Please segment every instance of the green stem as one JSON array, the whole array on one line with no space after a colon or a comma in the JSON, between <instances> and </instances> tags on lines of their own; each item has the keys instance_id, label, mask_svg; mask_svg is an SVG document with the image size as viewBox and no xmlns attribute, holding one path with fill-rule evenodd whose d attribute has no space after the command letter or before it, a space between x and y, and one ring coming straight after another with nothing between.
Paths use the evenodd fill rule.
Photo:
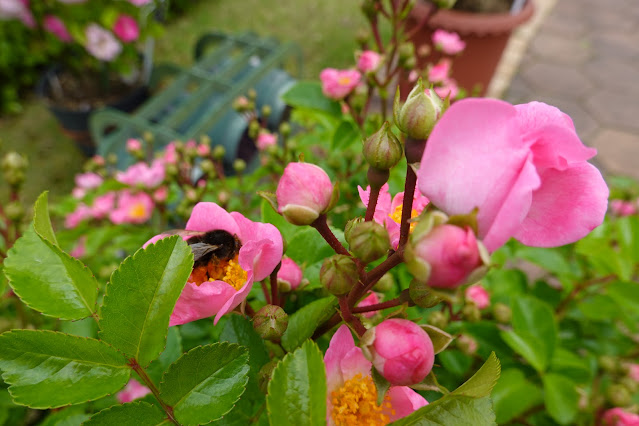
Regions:
<instances>
[{"instance_id":1,"label":"green stem","mask_svg":"<svg viewBox=\"0 0 639 426\"><path fill-rule=\"evenodd\" d=\"M173 408L164 402L161 397L158 389L146 372L138 363L135 359L129 359L128 362L129 366L135 371L145 384L151 391L160 404L162 408L165 412L169 420L174 424L179 425L177 421L174 416Z\"/></svg>"}]
</instances>

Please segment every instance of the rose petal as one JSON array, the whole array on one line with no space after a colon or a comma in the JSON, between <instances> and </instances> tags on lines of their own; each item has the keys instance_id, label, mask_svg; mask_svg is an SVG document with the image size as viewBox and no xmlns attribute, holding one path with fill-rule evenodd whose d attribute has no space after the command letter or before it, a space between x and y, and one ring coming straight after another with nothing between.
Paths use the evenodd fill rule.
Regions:
<instances>
[{"instance_id":1,"label":"rose petal","mask_svg":"<svg viewBox=\"0 0 639 426\"><path fill-rule=\"evenodd\" d=\"M170 326L179 325L204 318L210 317L218 313L226 303L236 292L234 288L228 284L222 281L214 281L212 282L206 282L199 286L191 282L187 282L176 304L170 319Z\"/></svg>"},{"instance_id":2,"label":"rose petal","mask_svg":"<svg viewBox=\"0 0 639 426\"><path fill-rule=\"evenodd\" d=\"M387 394L390 398L390 402L395 414L388 413L391 421L394 421L409 415L418 409L428 404L428 401L416 392L408 387L404 386L394 386L389 389Z\"/></svg>"},{"instance_id":3,"label":"rose petal","mask_svg":"<svg viewBox=\"0 0 639 426\"><path fill-rule=\"evenodd\" d=\"M245 300L253 286L254 279L252 271L248 271L247 275L247 279L244 285L237 291L229 297L223 305L218 311L214 320L214 324L216 325L222 316L231 311L241 304Z\"/></svg>"},{"instance_id":4,"label":"rose petal","mask_svg":"<svg viewBox=\"0 0 639 426\"><path fill-rule=\"evenodd\" d=\"M328 394L343 384L342 372L340 362L355 346L353 337L348 326L342 325L332 337L324 357L324 361L326 369L327 381Z\"/></svg>"},{"instance_id":5,"label":"rose petal","mask_svg":"<svg viewBox=\"0 0 639 426\"><path fill-rule=\"evenodd\" d=\"M224 230L232 234L239 236L240 230L236 222L228 212L216 204L211 202L200 202L194 206L192 213L186 225L186 230L205 232L213 230Z\"/></svg>"}]
</instances>

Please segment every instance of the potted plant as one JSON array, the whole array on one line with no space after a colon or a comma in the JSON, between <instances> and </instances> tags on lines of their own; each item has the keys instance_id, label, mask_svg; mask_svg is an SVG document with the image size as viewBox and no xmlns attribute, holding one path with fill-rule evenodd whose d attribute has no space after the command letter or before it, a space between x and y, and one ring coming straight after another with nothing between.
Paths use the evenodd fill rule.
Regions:
<instances>
[{"instance_id":1,"label":"potted plant","mask_svg":"<svg viewBox=\"0 0 639 426\"><path fill-rule=\"evenodd\" d=\"M418 56L418 64L439 63L448 53L433 41L434 36L457 34L461 43L466 44L461 54L452 53L452 78L471 95L484 95L510 36L513 30L531 18L534 11L533 0L457 0L451 8L437 9L435 3L442 3L425 0L418 0L408 17L409 33L417 51L427 51L429 54ZM435 44L435 48L424 49ZM452 3L448 0L443 3Z\"/></svg>"},{"instance_id":2,"label":"potted plant","mask_svg":"<svg viewBox=\"0 0 639 426\"><path fill-rule=\"evenodd\" d=\"M94 109L107 105L127 111L133 110L148 97L147 84L150 71L150 48L143 54L139 51L149 36L158 32L159 26L152 18L155 7L155 0L61 0L52 2L41 0L6 0L13 4L12 15L5 13L5 17L18 19L26 26L37 32L43 43L60 45L61 52L56 63L51 65L45 72L38 86L38 92L44 99L66 133L76 141L85 154L92 155L95 151L88 132L88 117Z\"/></svg>"}]
</instances>

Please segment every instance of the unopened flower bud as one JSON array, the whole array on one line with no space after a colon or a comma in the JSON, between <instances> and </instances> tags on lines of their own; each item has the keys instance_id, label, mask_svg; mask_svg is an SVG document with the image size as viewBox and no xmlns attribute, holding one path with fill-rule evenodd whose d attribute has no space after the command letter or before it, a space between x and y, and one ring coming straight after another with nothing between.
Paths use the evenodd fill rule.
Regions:
<instances>
[{"instance_id":1,"label":"unopened flower bud","mask_svg":"<svg viewBox=\"0 0 639 426\"><path fill-rule=\"evenodd\" d=\"M257 377L259 389L266 395L268 390L268 385L272 377L273 372L279 361L275 359L269 362L262 367L259 371Z\"/></svg>"},{"instance_id":2,"label":"unopened flower bud","mask_svg":"<svg viewBox=\"0 0 639 426\"><path fill-rule=\"evenodd\" d=\"M411 237L405 253L406 264L409 270L417 280L426 283L431 287L452 289L464 284L474 270L482 266L482 259L479 252L479 247L473 232L469 227L465 229L452 225L445 224L436 226L424 235L414 232Z\"/></svg>"},{"instance_id":3,"label":"unopened flower bud","mask_svg":"<svg viewBox=\"0 0 639 426\"><path fill-rule=\"evenodd\" d=\"M329 177L324 170L317 166L309 163L294 162L288 164L278 184L276 195L279 213L283 215L286 220L296 225L310 225L322 214L330 210L336 201L336 190L331 182Z\"/></svg>"},{"instance_id":4,"label":"unopened flower bud","mask_svg":"<svg viewBox=\"0 0 639 426\"><path fill-rule=\"evenodd\" d=\"M231 196L229 193L229 192L223 190L218 192L218 200L219 200L221 204L225 204L229 202L231 197Z\"/></svg>"},{"instance_id":5,"label":"unopened flower bud","mask_svg":"<svg viewBox=\"0 0 639 426\"><path fill-rule=\"evenodd\" d=\"M239 174L243 173L246 169L247 165L245 161L241 159L237 158L233 163L233 169Z\"/></svg>"},{"instance_id":6,"label":"unopened flower bud","mask_svg":"<svg viewBox=\"0 0 639 426\"><path fill-rule=\"evenodd\" d=\"M258 121L256 120L252 120L249 124L248 134L251 139L256 139L261 129L261 127Z\"/></svg>"},{"instance_id":7,"label":"unopened flower bud","mask_svg":"<svg viewBox=\"0 0 639 426\"><path fill-rule=\"evenodd\" d=\"M112 153L111 153L107 155L106 160L107 164L114 165L117 163L118 158L116 154Z\"/></svg>"},{"instance_id":8,"label":"unopened flower bud","mask_svg":"<svg viewBox=\"0 0 639 426\"><path fill-rule=\"evenodd\" d=\"M493 314L498 323L507 324L511 322L512 316L512 311L510 307L502 303L496 303L493 307Z\"/></svg>"},{"instance_id":9,"label":"unopened flower bud","mask_svg":"<svg viewBox=\"0 0 639 426\"><path fill-rule=\"evenodd\" d=\"M266 305L257 312L253 318L253 326L257 333L265 340L279 340L287 328L288 322L288 316L281 307L274 305Z\"/></svg>"},{"instance_id":10,"label":"unopened flower bud","mask_svg":"<svg viewBox=\"0 0 639 426\"><path fill-rule=\"evenodd\" d=\"M222 160L224 157L226 153L226 151L223 145L216 145L213 150L213 158L217 160Z\"/></svg>"},{"instance_id":11,"label":"unopened flower bud","mask_svg":"<svg viewBox=\"0 0 639 426\"><path fill-rule=\"evenodd\" d=\"M632 396L629 391L626 387L620 384L613 384L607 388L607 396L612 405L621 407L626 406L630 404L632 400Z\"/></svg>"},{"instance_id":12,"label":"unopened flower bud","mask_svg":"<svg viewBox=\"0 0 639 426\"><path fill-rule=\"evenodd\" d=\"M490 294L486 291L484 287L479 284L475 284L468 287L465 292L465 298L469 301L475 304L480 310L487 308L490 304Z\"/></svg>"},{"instance_id":13,"label":"unopened flower bud","mask_svg":"<svg viewBox=\"0 0 639 426\"><path fill-rule=\"evenodd\" d=\"M252 88L248 90L247 95L250 101L255 101L257 97L257 93L255 89Z\"/></svg>"},{"instance_id":14,"label":"unopened flower bud","mask_svg":"<svg viewBox=\"0 0 639 426\"><path fill-rule=\"evenodd\" d=\"M291 132L291 127L289 123L288 122L284 122L280 124L279 129L279 133L285 138L289 136Z\"/></svg>"},{"instance_id":15,"label":"unopened flower bud","mask_svg":"<svg viewBox=\"0 0 639 426\"><path fill-rule=\"evenodd\" d=\"M27 159L20 154L12 151L6 154L2 160L1 166L4 171L11 170L23 171L27 169L28 163Z\"/></svg>"},{"instance_id":16,"label":"unopened flower bud","mask_svg":"<svg viewBox=\"0 0 639 426\"><path fill-rule=\"evenodd\" d=\"M598 361L601 368L606 371L610 373L614 373L618 371L619 367L619 364L616 358L612 356L608 355L603 355L599 357Z\"/></svg>"},{"instance_id":17,"label":"unopened flower bud","mask_svg":"<svg viewBox=\"0 0 639 426\"><path fill-rule=\"evenodd\" d=\"M415 56L407 58L404 62L403 60L403 67L406 69L411 70L415 69L417 65L417 61L415 57L413 57Z\"/></svg>"},{"instance_id":18,"label":"unopened flower bud","mask_svg":"<svg viewBox=\"0 0 639 426\"><path fill-rule=\"evenodd\" d=\"M428 334L420 326L409 320L401 319L388 319L366 332L360 341L365 347L364 353L371 361L379 373L394 386L409 386L421 382L431 371L434 361L434 350L432 342Z\"/></svg>"},{"instance_id":19,"label":"unopened flower bud","mask_svg":"<svg viewBox=\"0 0 639 426\"><path fill-rule=\"evenodd\" d=\"M466 304L462 309L462 315L465 320L469 322L477 322L481 320L481 313L480 311L475 304Z\"/></svg>"},{"instance_id":20,"label":"unopened flower bud","mask_svg":"<svg viewBox=\"0 0 639 426\"><path fill-rule=\"evenodd\" d=\"M7 218L14 222L18 222L22 220L25 214L24 208L20 202L16 201L10 203L5 207L5 211Z\"/></svg>"},{"instance_id":21,"label":"unopened flower bud","mask_svg":"<svg viewBox=\"0 0 639 426\"><path fill-rule=\"evenodd\" d=\"M373 288L375 291L384 293L390 291L395 285L395 281L392 274L386 272L379 280L374 286Z\"/></svg>"},{"instance_id":22,"label":"unopened flower bud","mask_svg":"<svg viewBox=\"0 0 639 426\"><path fill-rule=\"evenodd\" d=\"M447 327L448 323L448 318L444 312L437 311L430 312L427 320L428 324L432 325L443 330Z\"/></svg>"},{"instance_id":23,"label":"unopened flower bud","mask_svg":"<svg viewBox=\"0 0 639 426\"><path fill-rule=\"evenodd\" d=\"M263 105L261 110L261 114L263 118L267 118L271 115L272 111L272 110L271 106L267 105Z\"/></svg>"},{"instance_id":24,"label":"unopened flower bud","mask_svg":"<svg viewBox=\"0 0 639 426\"><path fill-rule=\"evenodd\" d=\"M435 306L442 301L441 297L434 293L430 287L426 284L417 280L412 280L409 287L409 292L411 300L418 306L426 308L430 308Z\"/></svg>"},{"instance_id":25,"label":"unopened flower bud","mask_svg":"<svg viewBox=\"0 0 639 426\"><path fill-rule=\"evenodd\" d=\"M144 131L142 136L143 138L146 142L151 143L154 141L154 135L152 132L148 131Z\"/></svg>"},{"instance_id":26,"label":"unopened flower bud","mask_svg":"<svg viewBox=\"0 0 639 426\"><path fill-rule=\"evenodd\" d=\"M246 97L242 96L236 98L233 103L233 108L238 112L245 112L249 110L249 101Z\"/></svg>"},{"instance_id":27,"label":"unopened flower bud","mask_svg":"<svg viewBox=\"0 0 639 426\"><path fill-rule=\"evenodd\" d=\"M291 259L287 257L283 257L281 266L277 274L278 289L283 292L289 292L298 288L302 280L303 276L301 268Z\"/></svg>"},{"instance_id":28,"label":"unopened flower bud","mask_svg":"<svg viewBox=\"0 0 639 426\"><path fill-rule=\"evenodd\" d=\"M377 13L376 2L376 0L363 0L361 6L361 10L364 15L370 20L374 19Z\"/></svg>"},{"instance_id":29,"label":"unopened flower bud","mask_svg":"<svg viewBox=\"0 0 639 426\"><path fill-rule=\"evenodd\" d=\"M169 176L175 176L177 175L179 170L175 164L167 164L165 170L166 174Z\"/></svg>"},{"instance_id":30,"label":"unopened flower bud","mask_svg":"<svg viewBox=\"0 0 639 426\"><path fill-rule=\"evenodd\" d=\"M356 40L359 45L365 45L368 41L369 40L371 35L369 31L368 30L364 28L359 28L361 29L357 30L356 36Z\"/></svg>"},{"instance_id":31,"label":"unopened flower bud","mask_svg":"<svg viewBox=\"0 0 639 426\"><path fill-rule=\"evenodd\" d=\"M629 377L625 377L621 378L620 383L629 390L629 392L634 394L635 393L639 390L639 382L638 382L633 379Z\"/></svg>"},{"instance_id":32,"label":"unopened flower bud","mask_svg":"<svg viewBox=\"0 0 639 426\"><path fill-rule=\"evenodd\" d=\"M401 143L391 130L390 125L387 120L378 131L372 135L364 142L363 153L366 160L372 167L383 170L387 170L395 166L401 160L403 153L403 147Z\"/></svg>"},{"instance_id":33,"label":"unopened flower bud","mask_svg":"<svg viewBox=\"0 0 639 426\"><path fill-rule=\"evenodd\" d=\"M194 203L196 200L197 202L197 195L196 191L192 188L187 188L185 192L185 197L189 202Z\"/></svg>"},{"instance_id":34,"label":"unopened flower bud","mask_svg":"<svg viewBox=\"0 0 639 426\"><path fill-rule=\"evenodd\" d=\"M327 290L334 295L339 297L347 294L359 280L358 267L351 257L344 255L334 255L324 260L320 273L320 281Z\"/></svg>"},{"instance_id":35,"label":"unopened flower bud","mask_svg":"<svg viewBox=\"0 0 639 426\"><path fill-rule=\"evenodd\" d=\"M470 336L465 334L461 334L456 341L457 345L461 352L465 354L470 356L474 355L477 351L478 345L476 341Z\"/></svg>"},{"instance_id":36,"label":"unopened flower bud","mask_svg":"<svg viewBox=\"0 0 639 426\"><path fill-rule=\"evenodd\" d=\"M411 42L405 42L400 44L398 49L400 61L404 61L415 56L415 51L414 44Z\"/></svg>"},{"instance_id":37,"label":"unopened flower bud","mask_svg":"<svg viewBox=\"0 0 639 426\"><path fill-rule=\"evenodd\" d=\"M201 170L205 173L208 174L212 174L215 172L215 168L214 164L211 160L207 159L205 159L201 161L200 166Z\"/></svg>"},{"instance_id":38,"label":"unopened flower bud","mask_svg":"<svg viewBox=\"0 0 639 426\"><path fill-rule=\"evenodd\" d=\"M350 238L350 234L353 229L359 224L364 222L364 218L360 217L359 217L352 219L347 222L344 231L344 236L347 242Z\"/></svg>"},{"instance_id":39,"label":"unopened flower bud","mask_svg":"<svg viewBox=\"0 0 639 426\"><path fill-rule=\"evenodd\" d=\"M381 225L374 221L366 221L353 226L346 238L351 252L365 263L369 263L380 258L386 254L390 248L390 241L388 231Z\"/></svg>"},{"instance_id":40,"label":"unopened flower bud","mask_svg":"<svg viewBox=\"0 0 639 426\"><path fill-rule=\"evenodd\" d=\"M413 139L422 140L426 140L430 134L434 126L444 112L444 103L434 90L425 88L420 78L415 86L408 96L405 103L401 105L399 89L396 93L393 108L394 121L399 129Z\"/></svg>"}]
</instances>

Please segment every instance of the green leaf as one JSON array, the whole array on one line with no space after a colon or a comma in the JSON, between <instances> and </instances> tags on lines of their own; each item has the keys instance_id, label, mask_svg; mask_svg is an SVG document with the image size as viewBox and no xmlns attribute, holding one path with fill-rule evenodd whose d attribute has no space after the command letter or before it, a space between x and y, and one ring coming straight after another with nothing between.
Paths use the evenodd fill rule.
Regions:
<instances>
[{"instance_id":1,"label":"green leaf","mask_svg":"<svg viewBox=\"0 0 639 426\"><path fill-rule=\"evenodd\" d=\"M560 375L550 373L542 376L544 391L544 397L546 408L554 420L561 424L570 424L574 419L578 410L578 406L579 396L576 390L576 385L570 380Z\"/></svg>"},{"instance_id":2,"label":"green leaf","mask_svg":"<svg viewBox=\"0 0 639 426\"><path fill-rule=\"evenodd\" d=\"M458 350L450 349L437 354L437 357L443 368L452 374L460 377L465 375L472 365L473 359L467 355Z\"/></svg>"},{"instance_id":3,"label":"green leaf","mask_svg":"<svg viewBox=\"0 0 639 426\"><path fill-rule=\"evenodd\" d=\"M57 246L59 245L53 230L48 211L48 191L44 191L37 199L34 206L34 215L33 224L37 234Z\"/></svg>"},{"instance_id":4,"label":"green leaf","mask_svg":"<svg viewBox=\"0 0 639 426\"><path fill-rule=\"evenodd\" d=\"M440 426L444 425L467 426L490 426L495 425L495 415L492 410L492 404L490 398L486 397L479 399L465 396L449 394L417 410L410 415L392 423L391 426Z\"/></svg>"},{"instance_id":5,"label":"green leaf","mask_svg":"<svg viewBox=\"0 0 639 426\"><path fill-rule=\"evenodd\" d=\"M338 300L334 297L331 296L316 300L302 308L290 316L288 326L282 337L282 346L289 352L291 352L301 345L304 341L312 336L317 327L326 321L336 312L335 307Z\"/></svg>"},{"instance_id":6,"label":"green leaf","mask_svg":"<svg viewBox=\"0 0 639 426\"><path fill-rule=\"evenodd\" d=\"M114 425L123 426L156 426L166 424L172 424L165 419L166 415L162 410L155 406L145 402L132 402L121 405L117 405L103 410L93 415L90 420L84 423L84 426L110 426Z\"/></svg>"},{"instance_id":7,"label":"green leaf","mask_svg":"<svg viewBox=\"0 0 639 426\"><path fill-rule=\"evenodd\" d=\"M608 294L617 304L633 312L639 312L639 285L635 282L625 282L619 281L613 283L608 286Z\"/></svg>"},{"instance_id":8,"label":"green leaf","mask_svg":"<svg viewBox=\"0 0 639 426\"><path fill-rule=\"evenodd\" d=\"M137 361L141 366L146 366L160 354L165 346L170 316L177 300L192 270L193 264L193 257L190 247L177 235L159 241L143 249L138 250L133 256L127 258L112 275L110 282L107 286L99 321L100 329L99 335L101 339L117 348Z\"/></svg>"},{"instance_id":9,"label":"green leaf","mask_svg":"<svg viewBox=\"0 0 639 426\"><path fill-rule=\"evenodd\" d=\"M170 327L168 331L166 347L160 356L149 365L145 370L154 383L160 383L162 376L169 366L182 356L184 352L182 346L180 333L178 327Z\"/></svg>"},{"instance_id":10,"label":"green leaf","mask_svg":"<svg viewBox=\"0 0 639 426\"><path fill-rule=\"evenodd\" d=\"M561 374L579 383L588 383L591 379L591 372L587 360L581 357L576 355L572 352L558 346L555 351L551 361L550 368L552 372Z\"/></svg>"},{"instance_id":11,"label":"green leaf","mask_svg":"<svg viewBox=\"0 0 639 426\"><path fill-rule=\"evenodd\" d=\"M377 400L376 402L379 407L383 403L386 393L390 388L391 385L389 381L382 376L377 370L374 366L371 370L371 376L375 385L377 393Z\"/></svg>"},{"instance_id":12,"label":"green leaf","mask_svg":"<svg viewBox=\"0 0 639 426\"><path fill-rule=\"evenodd\" d=\"M512 305L512 320L513 328L519 336L532 336L540 347L541 351L540 366L545 369L549 363L552 357L557 339L558 332L553 310L548 304L532 296L523 296L515 299Z\"/></svg>"},{"instance_id":13,"label":"green leaf","mask_svg":"<svg viewBox=\"0 0 639 426\"><path fill-rule=\"evenodd\" d=\"M239 315L231 315L226 322L223 329L219 340L242 345L247 347L249 351L249 363L252 376L257 374L263 365L270 361L270 359L262 338L258 335L249 319Z\"/></svg>"},{"instance_id":14,"label":"green leaf","mask_svg":"<svg viewBox=\"0 0 639 426\"><path fill-rule=\"evenodd\" d=\"M575 275L570 265L563 255L560 249L552 248L529 247L523 246L516 251L516 256L520 257L540 266L548 271L558 275L566 275L571 276Z\"/></svg>"},{"instance_id":15,"label":"green leaf","mask_svg":"<svg viewBox=\"0 0 639 426\"><path fill-rule=\"evenodd\" d=\"M431 325L420 325L427 333L432 341L435 355L441 352L452 342L454 338L448 333L438 328Z\"/></svg>"},{"instance_id":16,"label":"green leaf","mask_svg":"<svg viewBox=\"0 0 639 426\"><path fill-rule=\"evenodd\" d=\"M120 390L128 382L131 371L123 355L104 342L50 331L16 330L0 335L0 368L3 372L3 379L11 385L9 390L16 404L42 409L80 403L97 399Z\"/></svg>"},{"instance_id":17,"label":"green leaf","mask_svg":"<svg viewBox=\"0 0 639 426\"><path fill-rule=\"evenodd\" d=\"M86 414L83 408L78 406L74 407L68 407L52 413L44 419L44 421L38 425L41 426L79 426L81 425L90 418L90 414Z\"/></svg>"},{"instance_id":18,"label":"green leaf","mask_svg":"<svg viewBox=\"0 0 639 426\"><path fill-rule=\"evenodd\" d=\"M502 372L501 376L491 395L493 402L496 415L496 420L498 424L506 423L534 406L543 402L543 398L541 389L527 380L521 370L513 368Z\"/></svg>"},{"instance_id":19,"label":"green leaf","mask_svg":"<svg viewBox=\"0 0 639 426\"><path fill-rule=\"evenodd\" d=\"M175 417L181 424L188 425L205 424L220 418L231 410L244 391L248 380L248 350L238 345L224 342L197 347L188 352L172 364L164 376L160 388L160 395L165 402L174 408Z\"/></svg>"},{"instance_id":20,"label":"green leaf","mask_svg":"<svg viewBox=\"0 0 639 426\"><path fill-rule=\"evenodd\" d=\"M93 315L95 311L98 292L98 283L90 270L79 261L71 257L55 245L39 236L31 225L21 238L17 240L4 262L5 272L11 286L16 294L30 307L48 316L71 320L81 319Z\"/></svg>"},{"instance_id":21,"label":"green leaf","mask_svg":"<svg viewBox=\"0 0 639 426\"><path fill-rule=\"evenodd\" d=\"M488 359L482 366L473 376L454 391L452 393L454 394L468 396L476 398L481 398L489 396L501 374L501 364L493 351Z\"/></svg>"},{"instance_id":22,"label":"green leaf","mask_svg":"<svg viewBox=\"0 0 639 426\"><path fill-rule=\"evenodd\" d=\"M334 251L315 229L307 227L302 229L298 229L292 238L288 242L286 255L295 261L300 264L311 264L324 259L334 254Z\"/></svg>"},{"instance_id":23,"label":"green leaf","mask_svg":"<svg viewBox=\"0 0 639 426\"><path fill-rule=\"evenodd\" d=\"M271 425L286 426L286 425L297 426L302 425L309 426L326 424L326 377L322 353L314 342L309 340L294 352L287 354L275 369L268 387L267 402L268 417Z\"/></svg>"},{"instance_id":24,"label":"green leaf","mask_svg":"<svg viewBox=\"0 0 639 426\"><path fill-rule=\"evenodd\" d=\"M501 331L500 335L505 342L516 352L525 358L537 371L542 372L546 370L549 360L546 354L547 353L544 342L539 340L527 332L518 332L511 330L507 331Z\"/></svg>"},{"instance_id":25,"label":"green leaf","mask_svg":"<svg viewBox=\"0 0 639 426\"><path fill-rule=\"evenodd\" d=\"M357 127L353 122L344 120L339 125L336 129L333 135L331 146L331 150L342 150L346 149L352 145L357 142L361 142L362 136L359 129Z\"/></svg>"},{"instance_id":26,"label":"green leaf","mask_svg":"<svg viewBox=\"0 0 639 426\"><path fill-rule=\"evenodd\" d=\"M293 107L310 109L324 112L336 117L341 116L341 107L338 102L327 98L322 92L322 87L320 82L316 81L301 81L294 85L282 95L282 100L289 105Z\"/></svg>"},{"instance_id":27,"label":"green leaf","mask_svg":"<svg viewBox=\"0 0 639 426\"><path fill-rule=\"evenodd\" d=\"M597 294L580 301L576 307L583 313L586 318L597 321L608 321L613 318L617 318L624 314L622 309L621 311L616 301L608 295Z\"/></svg>"},{"instance_id":28,"label":"green leaf","mask_svg":"<svg viewBox=\"0 0 639 426\"><path fill-rule=\"evenodd\" d=\"M261 205L261 214L262 222L266 223L270 223L274 225L280 232L285 241L290 241L294 236L297 231L299 231L299 227L293 225L284 219L284 217L277 213L267 200L262 200Z\"/></svg>"}]
</instances>

